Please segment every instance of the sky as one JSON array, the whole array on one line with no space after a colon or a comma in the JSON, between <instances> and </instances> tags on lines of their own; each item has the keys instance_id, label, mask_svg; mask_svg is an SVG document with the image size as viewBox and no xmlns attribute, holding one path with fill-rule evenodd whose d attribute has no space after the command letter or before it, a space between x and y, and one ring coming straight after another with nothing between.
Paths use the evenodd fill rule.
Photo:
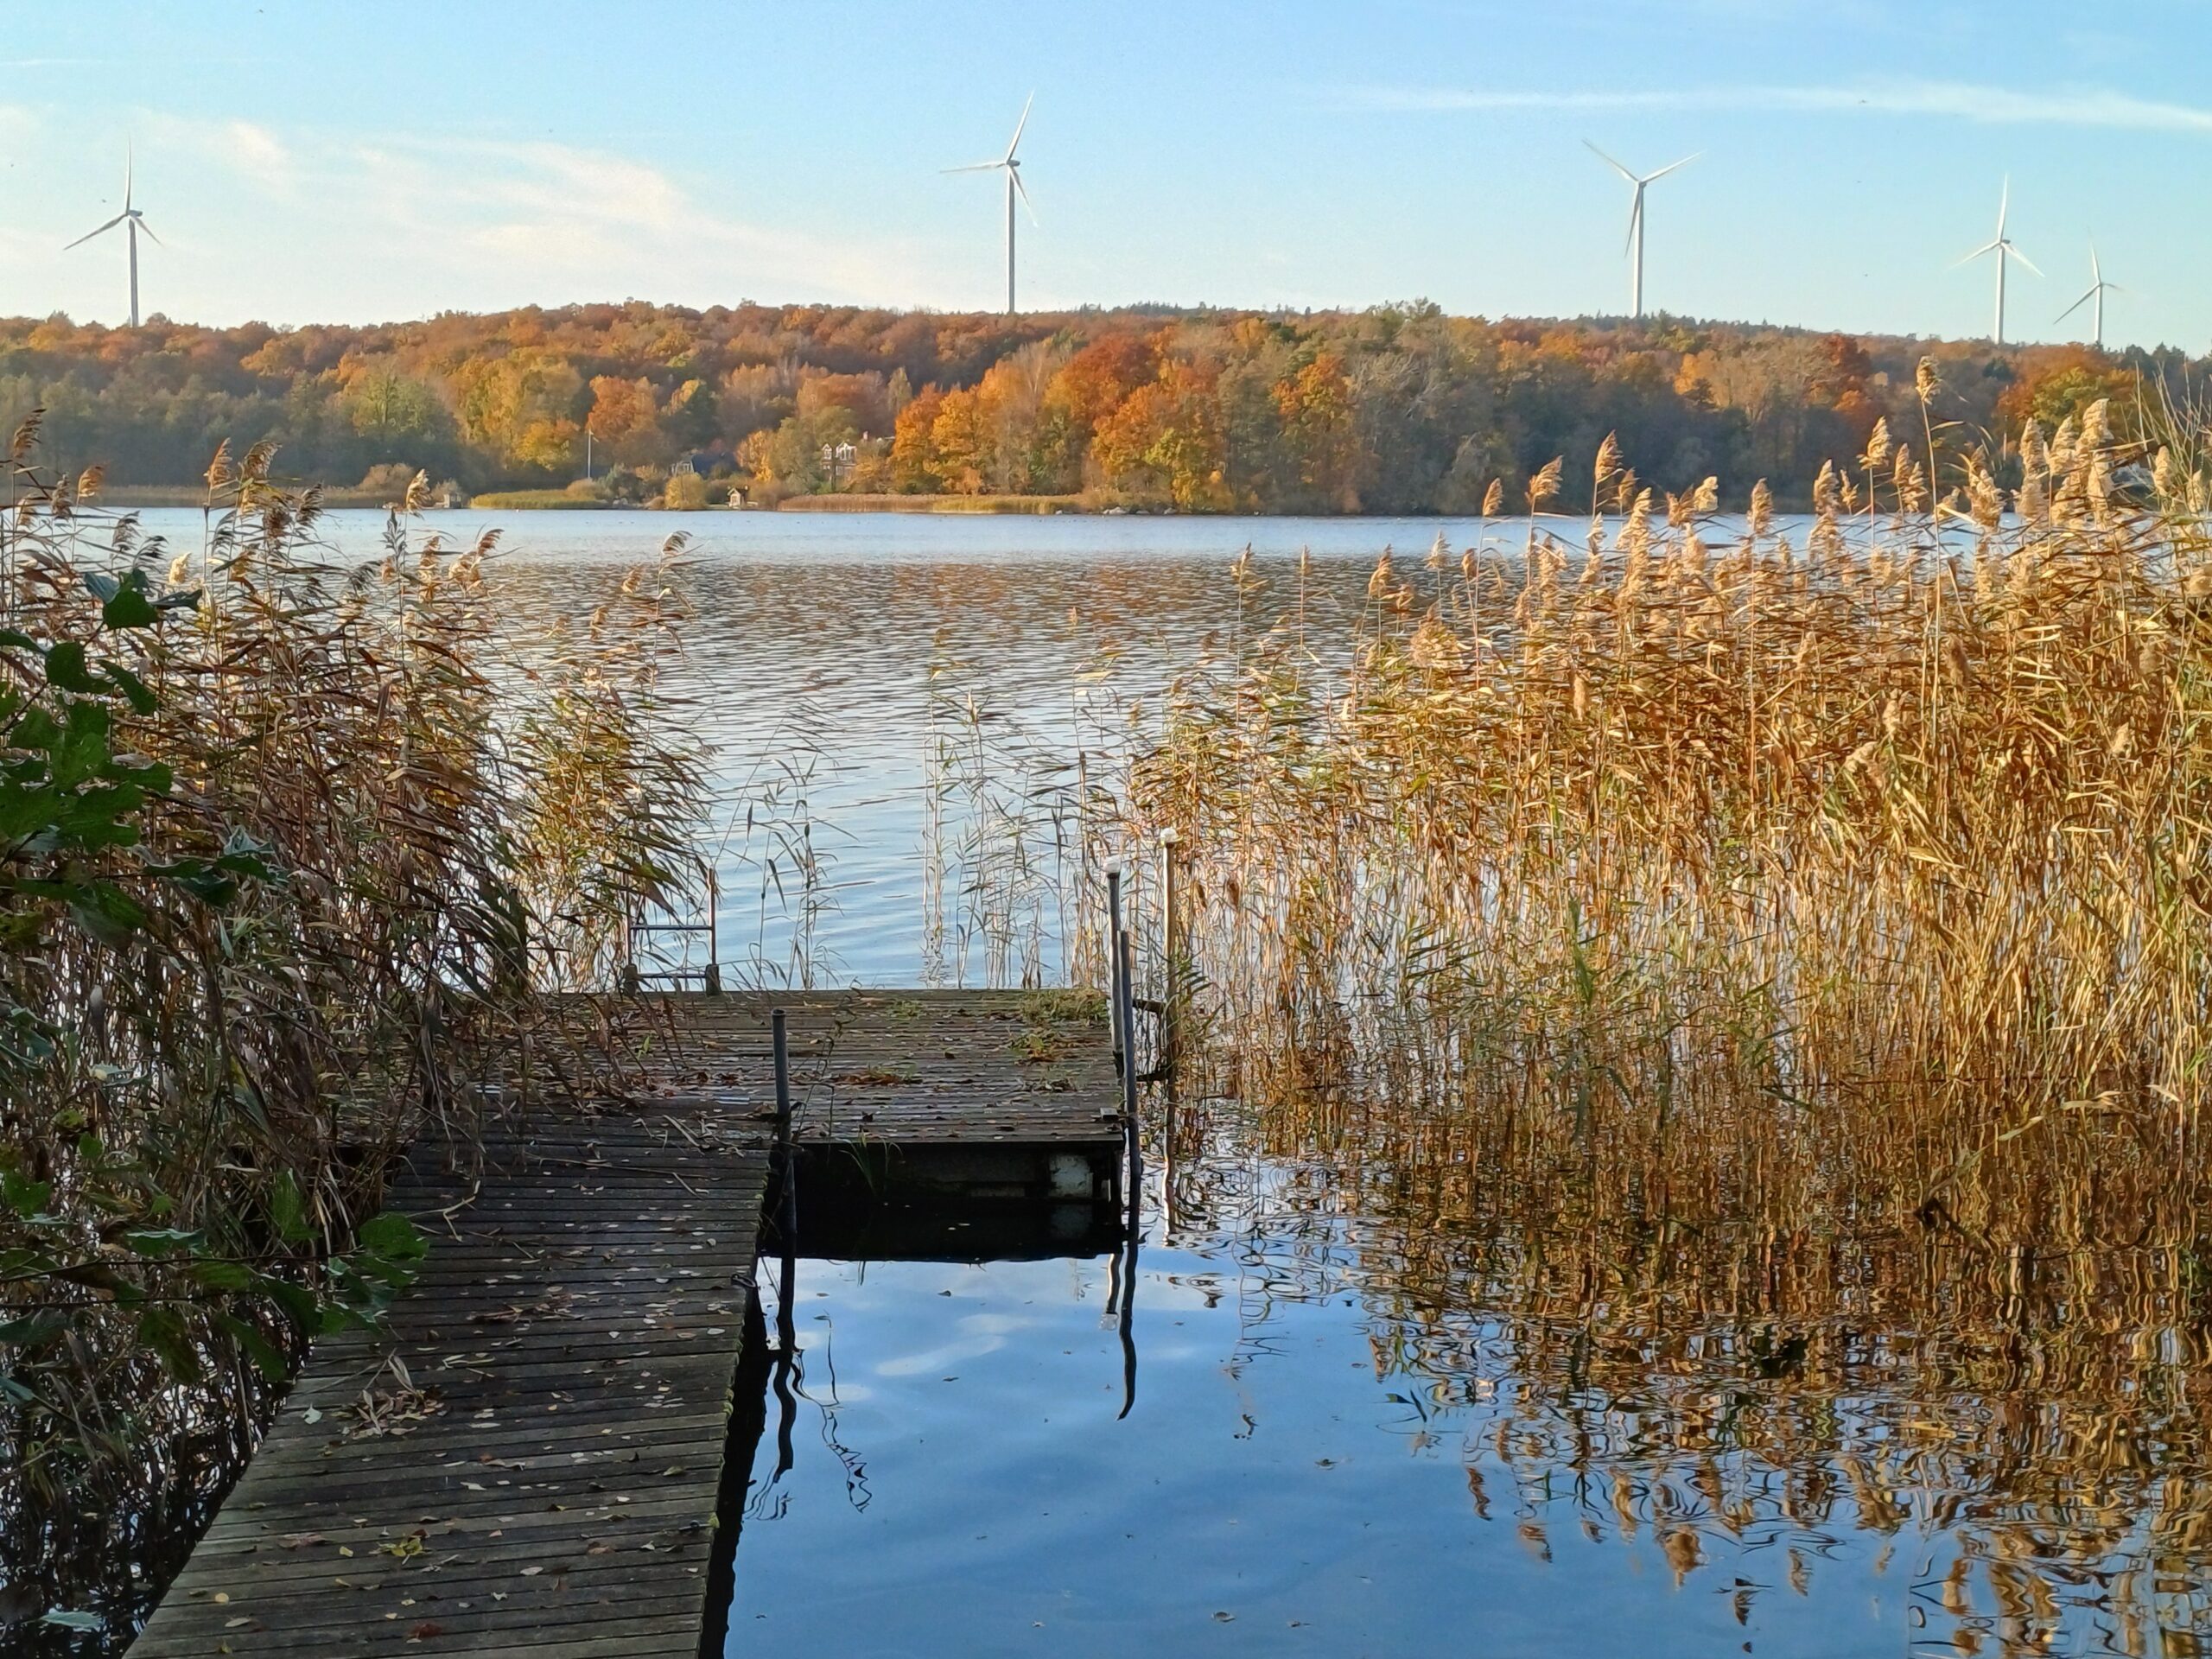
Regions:
<instances>
[{"instance_id":1,"label":"sky","mask_svg":"<svg viewBox=\"0 0 2212 1659\"><path fill-rule=\"evenodd\" d=\"M756 300L972 309L1003 303L1002 188L994 176L939 170L1001 154L1026 99L1036 99L1020 154L1038 222L1020 222L1020 301L1026 308L1143 302L1315 308L1420 299L1488 317L1624 312L1629 188L1584 143L1645 172L1700 152L1649 192L1646 304L1681 315L1892 334L1986 335L1994 273L1953 262L1991 238L2007 175L2013 241L2044 274L2013 266L2007 334L2025 340L2085 338L2088 308L2054 320L2088 285L2093 242L2109 280L2107 341L2212 348L2212 3L2140 0L2125 11L2038 0L1964 4L1939 0L1360 0L748 4L276 0L145 4L16 0L0 54L0 313L124 321L128 289L120 232L63 249L120 208L126 146L136 149L136 203L162 245L141 246L143 310L205 323L382 321L524 304L637 298L697 306Z\"/></svg>"}]
</instances>

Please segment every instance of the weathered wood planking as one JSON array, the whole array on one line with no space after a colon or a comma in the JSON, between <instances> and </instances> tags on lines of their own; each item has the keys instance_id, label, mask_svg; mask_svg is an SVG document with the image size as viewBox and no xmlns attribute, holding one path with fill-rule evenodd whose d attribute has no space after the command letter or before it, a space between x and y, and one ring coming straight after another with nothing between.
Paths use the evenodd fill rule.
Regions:
<instances>
[{"instance_id":1,"label":"weathered wood planking","mask_svg":"<svg viewBox=\"0 0 2212 1659\"><path fill-rule=\"evenodd\" d=\"M772 1122L775 1096L768 1026L773 1007L786 1011L803 1192L852 1185L897 1195L1110 1204L1118 1200L1123 1123L1103 1000L1001 991L869 990L825 993L670 996L668 1039L652 1053L640 1080L646 1091L667 1103L744 1122Z\"/></svg>"},{"instance_id":2,"label":"weathered wood planking","mask_svg":"<svg viewBox=\"0 0 2212 1659\"><path fill-rule=\"evenodd\" d=\"M254 1458L134 1648L140 1659L222 1654L524 1653L536 1659L697 1652L734 1370L745 1324L768 1159L760 1134L677 1110L647 1109L538 1125L526 1146L505 1140L488 1147L478 1190L420 1151L396 1196L433 1239L421 1278L393 1310L388 1338L353 1332L317 1343Z\"/></svg>"},{"instance_id":3,"label":"weathered wood planking","mask_svg":"<svg viewBox=\"0 0 2212 1659\"><path fill-rule=\"evenodd\" d=\"M355 1332L316 1344L256 1455L134 1647L136 1659L223 1654L514 1653L532 1659L696 1654L701 1643L716 1498L729 1428L730 1388L747 1320L776 1112L769 1014L786 1009L803 1194L847 1186L1099 1206L1119 1198L1120 1098L1103 1016L1081 1001L997 992L858 991L785 996L677 995L662 997L624 1107L574 1111L486 1146L477 1179L451 1172L436 1149L418 1148L394 1198L432 1237L425 1268L378 1337Z\"/></svg>"}]
</instances>

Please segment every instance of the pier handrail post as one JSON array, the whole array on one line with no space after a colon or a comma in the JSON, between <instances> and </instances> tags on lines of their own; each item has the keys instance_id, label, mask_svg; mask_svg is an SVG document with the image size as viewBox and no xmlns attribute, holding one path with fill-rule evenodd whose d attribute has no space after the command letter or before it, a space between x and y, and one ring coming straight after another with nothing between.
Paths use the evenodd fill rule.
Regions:
<instances>
[{"instance_id":1,"label":"pier handrail post","mask_svg":"<svg viewBox=\"0 0 2212 1659\"><path fill-rule=\"evenodd\" d=\"M1123 1020L1122 975L1122 871L1117 868L1108 871L1108 938L1109 1017L1114 1058L1125 1071L1133 1067L1133 1033Z\"/></svg>"},{"instance_id":2,"label":"pier handrail post","mask_svg":"<svg viewBox=\"0 0 2212 1659\"><path fill-rule=\"evenodd\" d=\"M1128 1226L1133 1234L1140 1225L1143 1173L1138 1092L1139 1081L1134 1034L1134 1005L1131 989L1134 974L1134 946L1130 935L1125 931L1120 935L1117 967L1118 993L1116 999L1119 1019L1127 1041L1120 1077L1129 1173Z\"/></svg>"},{"instance_id":3,"label":"pier handrail post","mask_svg":"<svg viewBox=\"0 0 2212 1659\"><path fill-rule=\"evenodd\" d=\"M1109 1021L1119 1072L1128 1166L1126 1206L1127 1232L1133 1241L1141 1225L1142 1181L1141 1143L1137 1101L1137 1073L1133 986L1134 953L1131 938L1122 925L1120 869L1109 871ZM1122 1294L1129 1296L1131 1282L1125 1277Z\"/></svg>"},{"instance_id":4,"label":"pier handrail post","mask_svg":"<svg viewBox=\"0 0 2212 1659\"><path fill-rule=\"evenodd\" d=\"M718 924L719 898L718 872L712 863L705 865L706 925L708 943L708 960L704 979L704 988L710 995L719 995L722 989L718 950Z\"/></svg>"},{"instance_id":5,"label":"pier handrail post","mask_svg":"<svg viewBox=\"0 0 2212 1659\"><path fill-rule=\"evenodd\" d=\"M1172 826L1162 832L1160 857L1164 980L1161 1007L1160 1074L1172 1078L1178 1069L1185 987L1183 958L1185 948L1180 918L1179 836Z\"/></svg>"},{"instance_id":6,"label":"pier handrail post","mask_svg":"<svg viewBox=\"0 0 2212 1659\"><path fill-rule=\"evenodd\" d=\"M1122 1023L1126 1040L1125 1062L1121 1071L1124 1112L1133 1129L1137 1119L1138 1076L1134 1034L1134 1006L1132 990L1135 961L1133 938L1125 930L1120 938L1119 1007Z\"/></svg>"},{"instance_id":7,"label":"pier handrail post","mask_svg":"<svg viewBox=\"0 0 2212 1659\"><path fill-rule=\"evenodd\" d=\"M776 1141L780 1166L779 1220L788 1252L795 1240L796 1210L793 1107L789 1066L785 1010L777 1007L771 1013L772 1042L776 1099Z\"/></svg>"}]
</instances>

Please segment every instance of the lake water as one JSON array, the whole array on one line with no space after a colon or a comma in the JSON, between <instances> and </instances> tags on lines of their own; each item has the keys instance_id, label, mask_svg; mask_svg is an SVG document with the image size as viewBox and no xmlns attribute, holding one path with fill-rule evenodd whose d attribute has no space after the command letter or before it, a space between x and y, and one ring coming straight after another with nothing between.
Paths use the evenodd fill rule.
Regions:
<instances>
[{"instance_id":1,"label":"lake water","mask_svg":"<svg viewBox=\"0 0 2212 1659\"><path fill-rule=\"evenodd\" d=\"M2101 1304L2032 1285L1984 1319L1957 1316L1974 1269L1917 1243L1853 1281L1872 1290L1792 1310L1776 1263L1716 1238L1684 1283L1645 1295L1539 1215L1517 1215L1450 1160L1389 1162L1217 1101L1189 1103L1179 1131L1149 1121L1145 1234L1133 1268L1109 1257L796 1263L793 1370L757 1387L766 1420L734 1562L726 1651L888 1656L1323 1655L2199 1655L2212 1649L2212 1500L2198 1398L2211 1339L2201 1309L2152 1296ZM1007 864L1051 862L1050 845L1003 846L1022 804L1062 801L1075 749L1104 754L1177 671L1304 596L1319 649L1340 643L1386 543L1414 580L1440 529L1455 554L1484 530L1464 521L609 514L512 515L495 580L518 623L586 615L622 572L677 529L694 536L687 656L674 678L720 747L721 948L761 977L884 983L1053 976L1066 919ZM328 532L342 551L372 554L377 516L335 513ZM1230 563L1249 542L1265 592L1242 600ZM148 513L147 526L195 541L199 515ZM457 512L429 522L459 540L493 520ZM804 843L816 849L816 915L804 912Z\"/></svg>"},{"instance_id":2,"label":"lake water","mask_svg":"<svg viewBox=\"0 0 2212 1659\"><path fill-rule=\"evenodd\" d=\"M974 880L977 859L960 853L996 815L977 789L1007 785L1007 749L1070 763L1077 747L1111 743L1128 715L1211 645L1232 645L1241 614L1230 562L1249 543L1264 585L1241 603L1247 626L1306 597L1318 640L1338 641L1364 601L1367 577L1385 545L1415 575L1440 531L1456 552L1485 533L1478 521L886 514L445 512L421 522L462 546L491 527L505 533L490 578L518 626L589 617L628 570L677 531L693 540L681 586L695 611L669 690L693 702L700 730L715 744L719 807L707 839L721 871L721 950L766 982L807 976L818 984L1020 982L1024 971L1057 978L1060 918L1049 915L1026 957L1018 945L994 964ZM377 557L385 516L368 510L327 514L321 533L340 556ZM140 523L180 549L200 545L202 517L194 510L150 510ZM942 745L971 762L977 740L990 748L992 782L938 765ZM1486 538L1518 547L1522 531L1491 522Z\"/></svg>"},{"instance_id":3,"label":"lake water","mask_svg":"<svg viewBox=\"0 0 2212 1659\"><path fill-rule=\"evenodd\" d=\"M1502 1656L1769 1654L1847 1656L1909 1650L1914 1600L1943 1576L1941 1541L1869 1530L1847 1502L1796 1523L1769 1509L1732 1538L1694 1491L1678 1519L1642 1493L1616 1513L1605 1473L1558 1459L1499 1458L1492 1443L1520 1417L1510 1339L1493 1324L1458 1376L1440 1376L1394 1352L1370 1302L1371 1277L1346 1229L1330 1229L1295 1252L1280 1237L1186 1236L1141 1250L1134 1309L1135 1402L1124 1416L1124 1368L1109 1262L1077 1258L983 1264L800 1262L794 1281L800 1370L792 1468L778 1477L764 1446L738 1548L728 1655L791 1650L835 1630L838 1653L878 1659L969 1655ZM1755 1494L1771 1474L1722 1457L1725 1484Z\"/></svg>"}]
</instances>

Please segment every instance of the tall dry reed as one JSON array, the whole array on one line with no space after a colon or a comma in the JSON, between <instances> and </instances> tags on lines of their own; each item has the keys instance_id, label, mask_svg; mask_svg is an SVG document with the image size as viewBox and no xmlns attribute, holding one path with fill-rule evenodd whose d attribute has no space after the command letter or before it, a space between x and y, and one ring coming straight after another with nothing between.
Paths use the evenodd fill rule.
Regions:
<instances>
[{"instance_id":1,"label":"tall dry reed","mask_svg":"<svg viewBox=\"0 0 2212 1659\"><path fill-rule=\"evenodd\" d=\"M1720 539L1708 490L1659 505L1604 453L1580 546L1534 535L1523 559L1469 554L1455 579L1378 569L1348 671L1318 663L1295 616L1250 644L1233 667L1184 681L1136 783L1141 819L1179 827L1194 855L1196 963L1245 1088L1321 1101L1388 1092L1436 1109L1432 1126L1478 1162L1556 1189L1561 1205L1604 1187L1651 1213L1694 1220L1794 1215L1834 1232L1936 1225L1993 1243L2194 1238L2202 1221L2212 841L2212 592L2199 477L2175 458L2117 448L2101 404L2048 437L2030 429L2010 488L1982 454L1893 443L1885 428L1849 467L1823 470L1802 541L1777 531L1762 494L1746 525Z\"/></svg>"}]
</instances>

